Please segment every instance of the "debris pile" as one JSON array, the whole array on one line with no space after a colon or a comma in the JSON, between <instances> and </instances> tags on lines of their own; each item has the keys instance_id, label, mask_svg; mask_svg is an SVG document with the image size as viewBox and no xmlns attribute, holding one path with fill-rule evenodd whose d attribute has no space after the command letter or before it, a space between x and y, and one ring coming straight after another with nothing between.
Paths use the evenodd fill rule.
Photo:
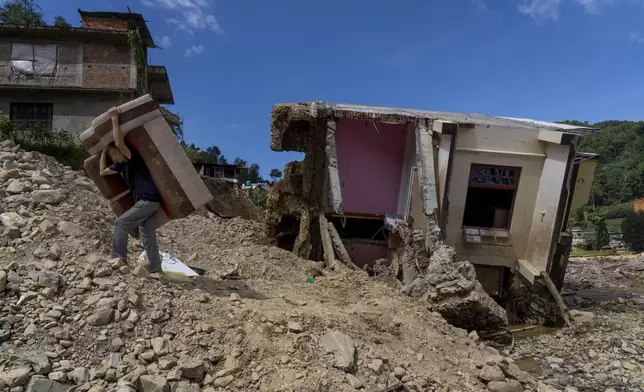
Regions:
<instances>
[{"instance_id":1,"label":"debris pile","mask_svg":"<svg viewBox=\"0 0 644 392\"><path fill-rule=\"evenodd\" d=\"M25 151L5 141L0 150L0 221L3 227L0 255L0 392L66 391L71 387L88 392L347 391L378 391L403 383L410 391L480 390L507 391L536 390L535 382L512 363L462 329L452 327L437 312L427 312L426 305L356 271L329 272L282 249L261 244L261 223L235 219L227 221L205 214L167 223L159 232L160 248L190 265L206 269L206 275L187 281L168 275L148 275L142 266L111 264L105 257L109 248L114 217L103 198L85 177L40 154ZM130 256L134 260L141 249L131 240ZM306 283L310 275L318 276L313 283Z\"/></svg>"},{"instance_id":2,"label":"debris pile","mask_svg":"<svg viewBox=\"0 0 644 392\"><path fill-rule=\"evenodd\" d=\"M398 219L390 227L400 234L401 242L394 265L394 269L402 268L403 281L408 284L403 287L404 292L413 297L422 297L429 302L430 309L439 313L453 325L470 330L493 329L507 325L508 321L506 311L488 295L476 277L476 273L472 264L467 261L461 261L457 259L454 248L443 244L436 235L432 235L431 257L427 256L425 237L421 230L411 230L407 223Z\"/></svg>"}]
</instances>

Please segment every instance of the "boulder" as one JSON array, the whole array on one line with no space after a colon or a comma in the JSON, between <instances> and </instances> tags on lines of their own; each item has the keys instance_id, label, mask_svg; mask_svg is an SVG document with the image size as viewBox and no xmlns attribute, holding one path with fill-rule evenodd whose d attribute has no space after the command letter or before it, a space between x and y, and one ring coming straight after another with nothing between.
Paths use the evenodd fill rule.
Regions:
<instances>
[{"instance_id":1,"label":"boulder","mask_svg":"<svg viewBox=\"0 0 644 392\"><path fill-rule=\"evenodd\" d=\"M53 289L58 290L61 285L61 280L62 282L61 276L57 273L53 271L47 270L43 270L38 273L38 283L40 287L48 287Z\"/></svg>"},{"instance_id":2,"label":"boulder","mask_svg":"<svg viewBox=\"0 0 644 392\"><path fill-rule=\"evenodd\" d=\"M19 368L11 370L4 372L0 372L0 383L4 383L6 385L10 388L22 386L28 381L31 369L27 367L25 368Z\"/></svg>"},{"instance_id":3,"label":"boulder","mask_svg":"<svg viewBox=\"0 0 644 392\"><path fill-rule=\"evenodd\" d=\"M61 202L66 199L66 195L59 190L37 190L32 192L31 197L34 202L36 202L53 205L59 204Z\"/></svg>"},{"instance_id":4,"label":"boulder","mask_svg":"<svg viewBox=\"0 0 644 392\"><path fill-rule=\"evenodd\" d=\"M195 380L199 381L203 379L204 373L204 361L190 356L182 356L177 363L177 368L182 371L182 374L184 378Z\"/></svg>"},{"instance_id":5,"label":"boulder","mask_svg":"<svg viewBox=\"0 0 644 392\"><path fill-rule=\"evenodd\" d=\"M103 309L93 314L87 318L87 323L91 325L98 326L104 326L109 324L113 321L115 311L112 309Z\"/></svg>"},{"instance_id":6,"label":"boulder","mask_svg":"<svg viewBox=\"0 0 644 392\"><path fill-rule=\"evenodd\" d=\"M162 376L144 375L139 378L139 392L170 392L168 382L165 377Z\"/></svg>"},{"instance_id":7,"label":"boulder","mask_svg":"<svg viewBox=\"0 0 644 392\"><path fill-rule=\"evenodd\" d=\"M64 235L72 237L80 237L84 235L84 230L79 226L73 223L68 222L64 221L60 221L57 226L59 232Z\"/></svg>"},{"instance_id":8,"label":"boulder","mask_svg":"<svg viewBox=\"0 0 644 392\"><path fill-rule=\"evenodd\" d=\"M66 384L60 383L52 380L46 379L36 378L32 378L27 387L26 392L66 392L73 386Z\"/></svg>"},{"instance_id":9,"label":"boulder","mask_svg":"<svg viewBox=\"0 0 644 392\"><path fill-rule=\"evenodd\" d=\"M0 215L0 222L6 227L15 227L19 228L23 227L27 225L27 221L21 216L15 212L6 212L1 214Z\"/></svg>"},{"instance_id":10,"label":"boulder","mask_svg":"<svg viewBox=\"0 0 644 392\"><path fill-rule=\"evenodd\" d=\"M351 370L355 363L355 346L353 340L348 336L336 331L331 331L322 337L321 342L327 353L334 353L334 367L347 371Z\"/></svg>"}]
</instances>

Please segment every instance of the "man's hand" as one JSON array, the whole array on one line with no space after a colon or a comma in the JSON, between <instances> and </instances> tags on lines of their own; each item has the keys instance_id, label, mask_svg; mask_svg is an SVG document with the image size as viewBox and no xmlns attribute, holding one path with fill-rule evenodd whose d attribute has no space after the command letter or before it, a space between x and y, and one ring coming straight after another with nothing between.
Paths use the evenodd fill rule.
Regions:
<instances>
[{"instance_id":1,"label":"man's hand","mask_svg":"<svg viewBox=\"0 0 644 392\"><path fill-rule=\"evenodd\" d=\"M110 116L112 119L117 118L117 120L120 114L120 109L117 107L113 107L109 109Z\"/></svg>"}]
</instances>

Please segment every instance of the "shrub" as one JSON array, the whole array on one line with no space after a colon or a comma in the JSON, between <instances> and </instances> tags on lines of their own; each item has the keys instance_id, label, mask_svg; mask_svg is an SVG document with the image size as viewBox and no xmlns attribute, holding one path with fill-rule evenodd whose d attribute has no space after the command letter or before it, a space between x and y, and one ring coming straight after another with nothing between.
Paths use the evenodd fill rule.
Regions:
<instances>
[{"instance_id":1,"label":"shrub","mask_svg":"<svg viewBox=\"0 0 644 392\"><path fill-rule=\"evenodd\" d=\"M633 211L633 207L632 202L627 202L606 206L602 206L596 211L596 215L600 216L606 219L610 219L625 218L629 213Z\"/></svg>"},{"instance_id":2,"label":"shrub","mask_svg":"<svg viewBox=\"0 0 644 392\"><path fill-rule=\"evenodd\" d=\"M77 170L83 169L83 162L89 155L85 149L77 143L75 139L69 132L62 130L45 130L39 127L35 127L34 129L13 131L13 140L23 148L28 151L36 151L52 157L61 163L72 167Z\"/></svg>"},{"instance_id":3,"label":"shrub","mask_svg":"<svg viewBox=\"0 0 644 392\"><path fill-rule=\"evenodd\" d=\"M622 223L622 237L628 248L633 251L638 252L644 251L644 213L640 212L636 213L632 211L625 217Z\"/></svg>"}]
</instances>

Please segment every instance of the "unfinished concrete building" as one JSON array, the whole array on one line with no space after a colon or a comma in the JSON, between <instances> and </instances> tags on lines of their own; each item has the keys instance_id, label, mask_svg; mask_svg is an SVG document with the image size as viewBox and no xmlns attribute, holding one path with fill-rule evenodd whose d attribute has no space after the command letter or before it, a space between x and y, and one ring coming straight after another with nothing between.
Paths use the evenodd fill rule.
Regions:
<instances>
[{"instance_id":1,"label":"unfinished concrete building","mask_svg":"<svg viewBox=\"0 0 644 392\"><path fill-rule=\"evenodd\" d=\"M298 151L306 153L304 161L287 165L284 179L268 197L267 233L278 245L306 258L322 260L321 230L317 220L322 215L335 226L353 263L362 268L373 266L376 260L390 259L398 243L384 224L386 217L396 217L410 222L411 227L428 233L429 221L438 223L443 243L454 247L458 257L474 264L480 281L490 295L500 296L513 275L533 284L544 270L559 287L563 282L572 237L566 233L568 211L587 202L596 164L596 155L579 153L578 146L584 136L596 132L592 128L524 119L377 107L310 102L277 105L273 108L271 122L271 148L276 151Z\"/></svg>"}]
</instances>

